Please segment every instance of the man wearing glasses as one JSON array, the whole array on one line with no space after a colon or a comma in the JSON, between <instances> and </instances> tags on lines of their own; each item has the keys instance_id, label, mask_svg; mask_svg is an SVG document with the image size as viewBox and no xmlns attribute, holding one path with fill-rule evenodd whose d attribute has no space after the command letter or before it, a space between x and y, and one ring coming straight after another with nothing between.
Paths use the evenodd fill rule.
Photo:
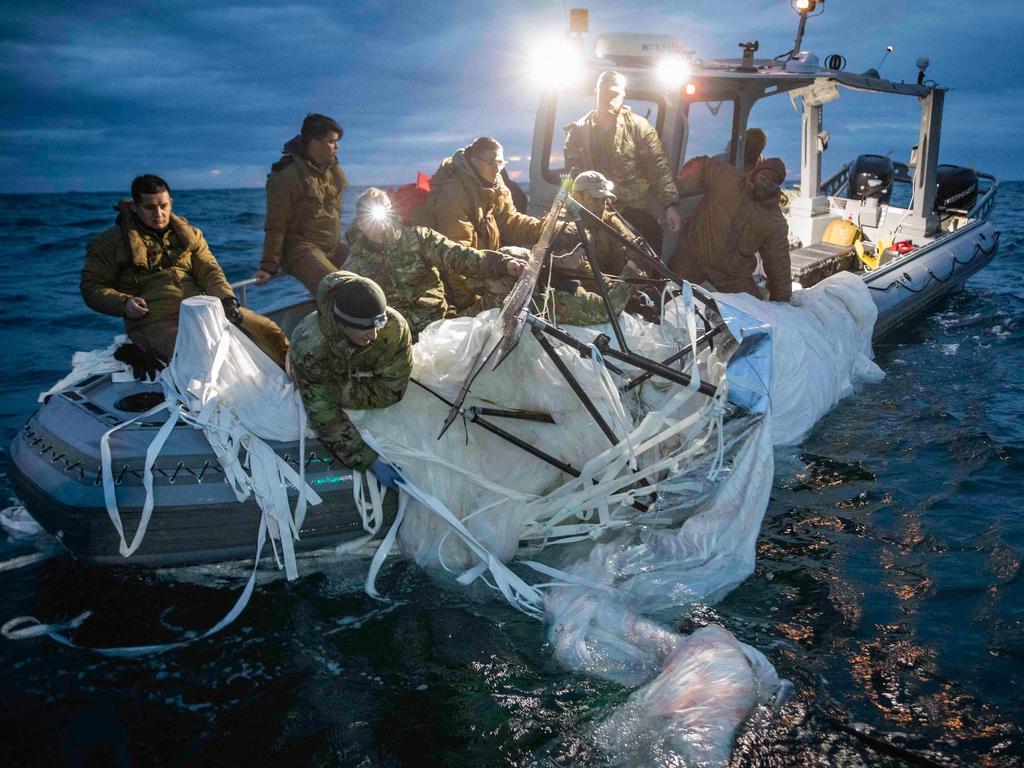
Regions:
<instances>
[{"instance_id":1,"label":"man wearing glasses","mask_svg":"<svg viewBox=\"0 0 1024 768\"><path fill-rule=\"evenodd\" d=\"M533 246L540 237L543 221L519 212L513 203L511 192L500 175L506 164L502 146L495 138L483 136L443 161L431 179L431 190L427 200L415 213L415 223L435 230L458 244L481 250L495 250L524 259L530 255L523 249ZM494 304L485 300L489 295L504 296L509 286L489 285L464 274L448 272L442 275L449 301L456 308L473 314Z\"/></svg>"},{"instance_id":2,"label":"man wearing glasses","mask_svg":"<svg viewBox=\"0 0 1024 768\"><path fill-rule=\"evenodd\" d=\"M759 253L768 285L770 301L788 302L791 298L792 287L787 223L781 209L781 187L786 175L785 165L778 157L761 160L747 174L725 161L701 155L687 162L676 177L680 193L684 197L704 194L696 210L687 220L669 267L693 283L709 283L715 290L725 293L747 293L758 298L762 295L753 277Z\"/></svg>"}]
</instances>

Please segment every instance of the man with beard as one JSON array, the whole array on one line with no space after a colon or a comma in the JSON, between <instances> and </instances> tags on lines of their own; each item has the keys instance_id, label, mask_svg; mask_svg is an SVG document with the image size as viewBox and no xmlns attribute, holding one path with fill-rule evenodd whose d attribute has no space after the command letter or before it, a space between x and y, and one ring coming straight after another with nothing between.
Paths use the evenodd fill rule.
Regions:
<instances>
[{"instance_id":1,"label":"man with beard","mask_svg":"<svg viewBox=\"0 0 1024 768\"><path fill-rule=\"evenodd\" d=\"M596 85L596 108L576 122L569 125L564 150L566 170L573 176L588 170L598 171L614 184L623 217L635 227L654 250L660 252L662 236L661 224L651 210L663 211L666 225L672 232L679 231L680 219L676 207L679 197L657 132L648 121L632 112L624 103L626 88L626 77L613 69L602 73Z\"/></svg>"},{"instance_id":2,"label":"man with beard","mask_svg":"<svg viewBox=\"0 0 1024 768\"><path fill-rule=\"evenodd\" d=\"M303 122L300 135L293 138L284 146L282 158L273 165L267 180L267 206L263 255L254 277L261 286L281 269L299 279L314 296L321 279L338 268L345 260L348 251L340 241L341 202L348 182L335 156L344 130L334 119L320 114L309 114Z\"/></svg>"},{"instance_id":3,"label":"man with beard","mask_svg":"<svg viewBox=\"0 0 1024 768\"><path fill-rule=\"evenodd\" d=\"M780 188L785 179L785 166L779 158L762 159L748 174L727 163L705 156L691 159L680 171L677 180L681 197L704 194L699 207L686 222L675 254L669 267L692 283L711 283L715 290L726 293L745 293L762 298L753 277L759 253L768 284L770 301L788 302L792 293L787 223L780 208Z\"/></svg>"}]
</instances>

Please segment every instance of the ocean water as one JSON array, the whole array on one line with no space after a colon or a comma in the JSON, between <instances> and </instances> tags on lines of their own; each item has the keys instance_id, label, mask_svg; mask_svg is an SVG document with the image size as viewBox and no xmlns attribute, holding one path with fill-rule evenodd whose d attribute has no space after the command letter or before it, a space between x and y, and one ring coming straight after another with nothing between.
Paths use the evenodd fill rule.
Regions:
<instances>
[{"instance_id":1,"label":"ocean water","mask_svg":"<svg viewBox=\"0 0 1024 768\"><path fill-rule=\"evenodd\" d=\"M757 571L725 600L680 619L680 630L716 621L768 655L780 674L795 682L796 695L773 721L752 723L739 733L732 766L1024 766L1024 318L1024 182L1003 185L994 218L1001 235L999 256L962 292L921 321L875 346L886 381L862 388L827 415L800 446L777 449L775 484L760 538ZM131 660L103 658L42 639L0 643L0 761L5 765L236 765L274 760L290 765L445 766L604 765L607 759L594 747L593 728L631 692L620 686L570 673L553 662L542 626L494 598L443 587L409 564L390 560L378 585L398 601L384 606L361 592L365 564L320 557L301 562L302 579L289 584L268 567L246 612L222 634L173 653ZM0 350L0 444L4 451L35 407L35 396L66 372L73 351L105 346L120 324L83 306L77 286L86 241L111 223L116 194L71 194L55 196L0 196ZM94 611L74 637L84 645L107 646L161 642L210 627L229 609L241 587L245 565L153 572L85 567L44 539L0 542L0 565L42 551L50 556L24 567L0 570L0 622L26 613L51 622ZM231 280L247 277L257 263L262 234L262 190L177 192L176 210L202 228ZM296 283L278 281L250 296L256 310L302 294ZM3 469L0 495L15 503Z\"/></svg>"}]
</instances>

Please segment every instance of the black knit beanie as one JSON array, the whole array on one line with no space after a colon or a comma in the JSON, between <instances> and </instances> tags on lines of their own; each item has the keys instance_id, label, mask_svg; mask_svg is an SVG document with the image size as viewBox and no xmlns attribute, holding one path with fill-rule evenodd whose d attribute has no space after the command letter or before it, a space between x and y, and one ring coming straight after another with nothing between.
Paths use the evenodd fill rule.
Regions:
<instances>
[{"instance_id":1,"label":"black knit beanie","mask_svg":"<svg viewBox=\"0 0 1024 768\"><path fill-rule=\"evenodd\" d=\"M387 303L385 294L376 282L361 276L353 276L337 286L334 291L334 315L346 325L357 328L366 329L383 326L387 319L386 313Z\"/></svg>"}]
</instances>

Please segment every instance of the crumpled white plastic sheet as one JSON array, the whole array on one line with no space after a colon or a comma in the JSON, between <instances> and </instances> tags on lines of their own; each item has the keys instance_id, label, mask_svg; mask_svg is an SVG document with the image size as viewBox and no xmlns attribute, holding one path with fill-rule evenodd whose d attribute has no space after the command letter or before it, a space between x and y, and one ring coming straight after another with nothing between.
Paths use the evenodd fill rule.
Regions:
<instances>
[{"instance_id":1,"label":"crumpled white plastic sheet","mask_svg":"<svg viewBox=\"0 0 1024 768\"><path fill-rule=\"evenodd\" d=\"M791 303L761 301L746 294L714 294L716 298L770 324L772 328L773 368L772 387L773 442L777 445L790 445L800 442L821 417L852 391L855 384L877 382L884 379L884 374L873 361L871 342L878 311L863 280L852 273L840 272L807 289L794 292ZM666 308L666 320L678 324L679 304L677 299Z\"/></svg>"},{"instance_id":2,"label":"crumpled white plastic sheet","mask_svg":"<svg viewBox=\"0 0 1024 768\"><path fill-rule=\"evenodd\" d=\"M597 736L614 762L629 765L678 764L723 765L728 759L736 730L757 704L779 704L791 689L761 653L739 642L722 627L708 626L685 638L657 619L675 619L686 606L717 601L753 572L756 540L769 496L773 474L773 444L795 442L858 382L879 380L881 373L871 360L871 337L876 311L865 284L853 275L839 275L796 295L791 305L763 302L744 295L716 295L716 299L772 326L770 411L763 419L737 418L719 433L712 417L707 430L688 435L695 442L688 476L661 482L657 508L687 511L681 526L665 529L643 525L608 531L590 547L576 543L571 550L545 550L538 559L561 570L544 592L544 607L554 656L570 668L630 686L643 686L597 729ZM490 551L505 561L513 558L527 510L558 494L567 477L548 465L474 426L457 421L439 442L435 439L449 407L412 384L404 401L385 411L352 413L359 428L370 432L413 481L444 501ZM497 373L486 370L475 380L466 403L553 413L556 426L491 418L504 428L580 469L610 444L528 332ZM423 333L415 349L414 377L454 400L487 331L487 315L435 324ZM622 414L636 424L647 411L671 404L680 387L653 379L635 397L613 404L591 361L556 343L557 349L618 435L626 432ZM433 515L412 505L400 536L404 550L423 565L463 572L475 560ZM623 326L632 347L651 358L662 359L689 344L682 298L668 304L665 323L658 327L623 314ZM735 346L720 337L713 352L702 353L698 368L704 378L717 382ZM708 418L704 396L689 399L675 418ZM709 483L709 463L720 435L724 453L720 477ZM611 329L571 329L583 341ZM640 455L640 469L658 457Z\"/></svg>"}]
</instances>

